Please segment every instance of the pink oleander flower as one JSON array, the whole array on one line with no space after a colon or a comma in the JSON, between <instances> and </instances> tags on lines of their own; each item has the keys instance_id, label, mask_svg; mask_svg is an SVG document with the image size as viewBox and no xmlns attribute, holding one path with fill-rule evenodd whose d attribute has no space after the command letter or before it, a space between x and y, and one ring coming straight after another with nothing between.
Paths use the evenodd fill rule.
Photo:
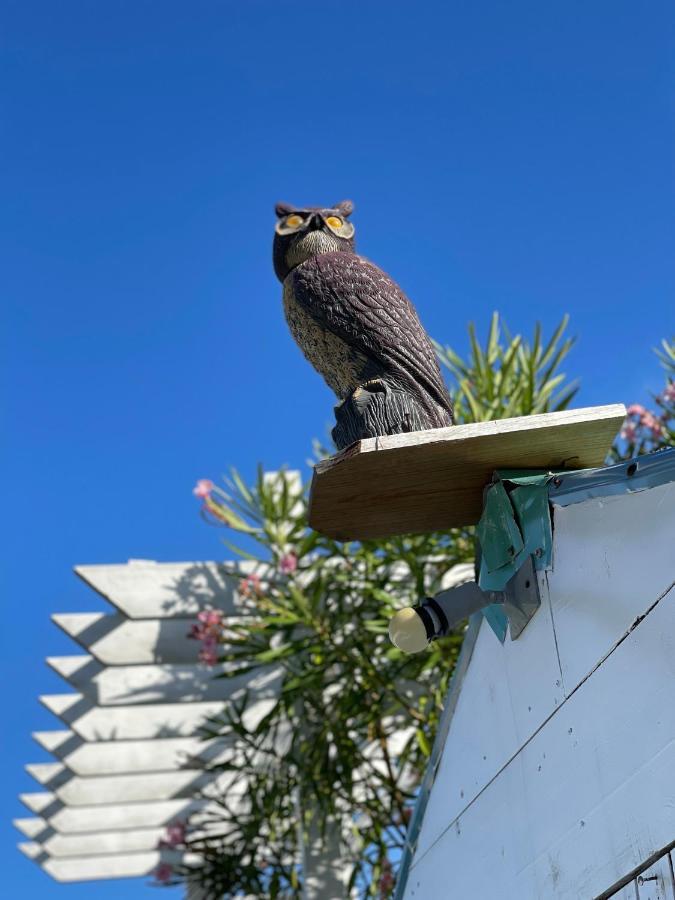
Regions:
<instances>
[{"instance_id":1,"label":"pink oleander flower","mask_svg":"<svg viewBox=\"0 0 675 900\"><path fill-rule=\"evenodd\" d=\"M261 592L261 579L256 573L252 573L241 580L238 587L239 593L244 597L249 598Z\"/></svg>"},{"instance_id":2,"label":"pink oleander flower","mask_svg":"<svg viewBox=\"0 0 675 900\"><path fill-rule=\"evenodd\" d=\"M391 870L391 863L386 857L382 864L382 869L383 871L378 883L378 887L381 899L389 896L395 884L395 880Z\"/></svg>"},{"instance_id":3,"label":"pink oleander flower","mask_svg":"<svg viewBox=\"0 0 675 900\"><path fill-rule=\"evenodd\" d=\"M216 665L218 661L218 657L214 646L208 645L203 646L198 655L199 661L207 665L212 666Z\"/></svg>"},{"instance_id":4,"label":"pink oleander flower","mask_svg":"<svg viewBox=\"0 0 675 900\"><path fill-rule=\"evenodd\" d=\"M656 416L651 411L645 411L640 420L640 425L650 430L655 438L657 438L661 436L663 432L663 428L662 424Z\"/></svg>"},{"instance_id":5,"label":"pink oleander flower","mask_svg":"<svg viewBox=\"0 0 675 900\"><path fill-rule=\"evenodd\" d=\"M186 824L182 821L178 821L167 825L165 842L171 847L176 847L185 843L186 833Z\"/></svg>"},{"instance_id":6,"label":"pink oleander flower","mask_svg":"<svg viewBox=\"0 0 675 900\"><path fill-rule=\"evenodd\" d=\"M161 862L154 871L154 877L157 882L163 884L169 883L173 875L173 868L169 863Z\"/></svg>"},{"instance_id":7,"label":"pink oleander flower","mask_svg":"<svg viewBox=\"0 0 675 900\"><path fill-rule=\"evenodd\" d=\"M662 400L667 403L675 403L675 382L669 382L663 392L661 396Z\"/></svg>"},{"instance_id":8,"label":"pink oleander flower","mask_svg":"<svg viewBox=\"0 0 675 900\"><path fill-rule=\"evenodd\" d=\"M637 425L632 422L626 421L623 426L620 433L620 437L630 443L635 443L637 439Z\"/></svg>"},{"instance_id":9,"label":"pink oleander flower","mask_svg":"<svg viewBox=\"0 0 675 900\"><path fill-rule=\"evenodd\" d=\"M204 499L208 498L214 487L214 483L208 479L199 479L193 489L193 493L196 497Z\"/></svg>"},{"instance_id":10,"label":"pink oleander flower","mask_svg":"<svg viewBox=\"0 0 675 900\"><path fill-rule=\"evenodd\" d=\"M222 628L224 615L221 610L207 609L199 612L197 616L198 620L203 626L205 632L219 634Z\"/></svg>"},{"instance_id":11,"label":"pink oleander flower","mask_svg":"<svg viewBox=\"0 0 675 900\"><path fill-rule=\"evenodd\" d=\"M284 574L290 574L296 571L298 563L297 555L293 552L285 553L280 559L279 564L280 571Z\"/></svg>"},{"instance_id":12,"label":"pink oleander flower","mask_svg":"<svg viewBox=\"0 0 675 900\"><path fill-rule=\"evenodd\" d=\"M646 411L645 407L640 404L633 404L628 407L627 412L628 415L631 416L633 415L642 416Z\"/></svg>"},{"instance_id":13,"label":"pink oleander flower","mask_svg":"<svg viewBox=\"0 0 675 900\"><path fill-rule=\"evenodd\" d=\"M192 625L187 637L203 641L212 639L214 643L221 634L224 622L224 615L222 611L218 610L207 609L199 612L197 616L198 622Z\"/></svg>"},{"instance_id":14,"label":"pink oleander flower","mask_svg":"<svg viewBox=\"0 0 675 900\"><path fill-rule=\"evenodd\" d=\"M199 612L197 616L198 621L192 625L187 637L201 641L202 645L198 655L198 660L210 666L214 665L218 662L217 647L222 634L224 623L224 615L221 610L207 609Z\"/></svg>"}]
</instances>

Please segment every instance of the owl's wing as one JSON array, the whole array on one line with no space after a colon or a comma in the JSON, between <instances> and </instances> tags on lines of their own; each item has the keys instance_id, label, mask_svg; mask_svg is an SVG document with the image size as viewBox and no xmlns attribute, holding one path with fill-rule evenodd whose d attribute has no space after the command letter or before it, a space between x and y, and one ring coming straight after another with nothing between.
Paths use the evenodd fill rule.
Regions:
<instances>
[{"instance_id":1,"label":"owl's wing","mask_svg":"<svg viewBox=\"0 0 675 900\"><path fill-rule=\"evenodd\" d=\"M441 373L435 352L411 302L395 282L377 266L354 254L336 252L323 254L309 259L293 270L293 286L295 299L316 321L360 352L382 364L387 370L403 379L406 383L420 386L439 405L452 415L452 403Z\"/></svg>"}]
</instances>

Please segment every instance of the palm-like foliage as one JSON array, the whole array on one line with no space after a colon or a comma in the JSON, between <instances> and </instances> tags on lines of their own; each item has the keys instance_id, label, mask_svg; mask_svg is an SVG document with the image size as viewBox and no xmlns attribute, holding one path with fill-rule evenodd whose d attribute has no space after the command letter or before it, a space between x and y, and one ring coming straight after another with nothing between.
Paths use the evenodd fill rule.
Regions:
<instances>
[{"instance_id":1,"label":"palm-like foliage","mask_svg":"<svg viewBox=\"0 0 675 900\"><path fill-rule=\"evenodd\" d=\"M578 390L578 383L569 381L559 368L574 344L574 337L563 338L568 322L568 315L564 317L548 341L544 343L540 323L536 324L531 342L518 335L512 336L499 314L493 313L484 349L480 346L473 323L469 323L470 353L466 361L449 347L436 344L436 349L442 364L448 368L455 382L454 397L457 422L485 421L566 409Z\"/></svg>"},{"instance_id":2,"label":"palm-like foliage","mask_svg":"<svg viewBox=\"0 0 675 900\"><path fill-rule=\"evenodd\" d=\"M473 529L360 543L339 543L307 529L305 489L294 490L286 478L271 484L260 474L256 484L248 487L235 472L222 489L214 489L205 502L210 516L261 547L257 557L267 576L259 583L245 583L254 615L245 621L227 623L227 644L223 656L237 673L278 670L281 691L263 718L251 726L249 698L229 704L205 729L205 737L233 735L239 748L236 757L218 767L246 785L246 799L235 807L225 795L215 823L227 837L203 837L194 827L188 844L204 858L201 866L190 874L214 899L245 893L269 898L297 896L303 875L296 810L300 808L304 838L339 829L351 887L361 896L389 896L415 792L423 774L462 637L462 628L420 655L405 656L388 643L387 622L395 610L439 589L444 574L454 565L473 559ZM538 325L531 341L512 335L495 314L483 349L470 326L471 353L466 361L448 346L438 350L453 379L458 421L463 422L563 409L577 390L557 370L573 344L565 335L566 317L545 344Z\"/></svg>"}]
</instances>

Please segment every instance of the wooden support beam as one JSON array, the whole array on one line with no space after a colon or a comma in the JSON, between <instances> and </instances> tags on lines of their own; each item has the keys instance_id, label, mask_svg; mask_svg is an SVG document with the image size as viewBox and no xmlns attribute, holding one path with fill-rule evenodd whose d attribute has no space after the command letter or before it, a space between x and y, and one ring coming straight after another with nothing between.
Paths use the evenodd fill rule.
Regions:
<instances>
[{"instance_id":1,"label":"wooden support beam","mask_svg":"<svg viewBox=\"0 0 675 900\"><path fill-rule=\"evenodd\" d=\"M500 468L539 469L574 469L601 466L626 414L623 404L610 405L486 422L364 440L316 465L311 488L309 522L317 531L339 540L375 539L398 534L428 532L475 524L482 513L482 494L494 471Z\"/></svg>"}]
</instances>

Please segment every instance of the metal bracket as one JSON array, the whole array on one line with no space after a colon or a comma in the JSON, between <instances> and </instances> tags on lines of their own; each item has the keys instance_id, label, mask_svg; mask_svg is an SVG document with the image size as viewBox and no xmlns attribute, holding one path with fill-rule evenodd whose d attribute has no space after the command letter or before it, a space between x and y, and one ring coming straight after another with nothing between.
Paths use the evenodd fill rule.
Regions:
<instances>
[{"instance_id":1,"label":"metal bracket","mask_svg":"<svg viewBox=\"0 0 675 900\"><path fill-rule=\"evenodd\" d=\"M503 594L504 611L508 620L511 640L517 639L531 619L541 604L537 575L534 566L532 557L530 555L526 561L506 585Z\"/></svg>"},{"instance_id":2,"label":"metal bracket","mask_svg":"<svg viewBox=\"0 0 675 900\"><path fill-rule=\"evenodd\" d=\"M476 612L483 610L491 626L503 644L508 625L512 641L518 638L541 604L537 577L532 558L528 556L523 564L507 583L503 591L483 590L474 580L439 593L433 598L429 598L415 608L423 621L430 640L440 637L449 632L454 625ZM489 615L489 607L493 607L493 615Z\"/></svg>"}]
</instances>

